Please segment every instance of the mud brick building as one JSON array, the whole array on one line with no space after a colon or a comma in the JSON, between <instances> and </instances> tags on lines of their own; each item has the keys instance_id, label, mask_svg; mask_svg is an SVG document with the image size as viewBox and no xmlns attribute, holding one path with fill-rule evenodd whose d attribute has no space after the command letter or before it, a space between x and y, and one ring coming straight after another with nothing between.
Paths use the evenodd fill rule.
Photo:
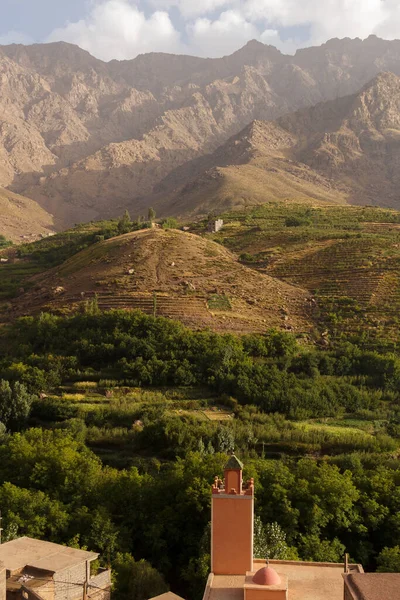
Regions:
<instances>
[{"instance_id":1,"label":"mud brick building","mask_svg":"<svg viewBox=\"0 0 400 600\"><path fill-rule=\"evenodd\" d=\"M109 600L111 587L111 574L109 569L94 569L94 561L99 557L98 553L85 551L27 537L22 537L0 545L0 564L4 564L3 571L0 565L0 600L80 600L84 598L95 600Z\"/></svg>"}]
</instances>

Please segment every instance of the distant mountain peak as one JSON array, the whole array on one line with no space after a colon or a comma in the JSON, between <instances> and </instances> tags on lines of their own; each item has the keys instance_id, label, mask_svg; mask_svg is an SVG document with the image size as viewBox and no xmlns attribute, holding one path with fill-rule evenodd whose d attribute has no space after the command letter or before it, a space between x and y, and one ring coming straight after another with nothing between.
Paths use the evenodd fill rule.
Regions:
<instances>
[{"instance_id":1,"label":"distant mountain peak","mask_svg":"<svg viewBox=\"0 0 400 600\"><path fill-rule=\"evenodd\" d=\"M269 56L277 58L285 56L274 46L265 44L255 39L253 39L248 42L231 56L245 56L250 59L255 60L262 57Z\"/></svg>"},{"instance_id":2,"label":"distant mountain peak","mask_svg":"<svg viewBox=\"0 0 400 600\"><path fill-rule=\"evenodd\" d=\"M213 59L158 53L142 55L133 60L102 62L76 46L64 42L26 46L16 45L0 47L1 92L0 185L35 200L64 226L74 222L119 215L126 207L135 214L152 204L152 199L162 188L174 191L212 166L233 166L228 175L234 179L240 166L240 195L255 197L261 203L266 196L265 185L271 195L288 190L287 181L302 180L300 187L290 187L291 193L302 191L315 197L329 194L331 184L302 166L299 171L289 157L300 138L305 140L307 156L299 156L299 162L306 163L310 154L319 172L340 178L348 164L358 168L356 157L362 157L362 175L372 184L360 199L400 206L399 183L391 183L400 167L395 161L400 132L400 41L386 41L373 36L366 40L334 39L319 47L305 49L294 56L286 56L274 47L253 39L232 55ZM379 161L364 149L365 142L394 163L392 171L386 170L383 160L376 175L372 168ZM256 187L252 173L261 164L268 165ZM385 200L370 174L383 186L385 176L388 183ZM178 200L171 194L167 214ZM285 115L284 124L276 120Z\"/></svg>"},{"instance_id":3,"label":"distant mountain peak","mask_svg":"<svg viewBox=\"0 0 400 600\"><path fill-rule=\"evenodd\" d=\"M259 41L255 39L252 39L247 42L243 48L253 49L257 48L260 49L265 48L266 45Z\"/></svg>"}]
</instances>

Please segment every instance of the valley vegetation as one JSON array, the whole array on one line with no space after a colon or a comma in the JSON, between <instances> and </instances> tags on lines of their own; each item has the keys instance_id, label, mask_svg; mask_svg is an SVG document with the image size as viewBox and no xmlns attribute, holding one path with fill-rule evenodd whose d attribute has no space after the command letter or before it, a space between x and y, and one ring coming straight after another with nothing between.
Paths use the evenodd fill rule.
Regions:
<instances>
[{"instance_id":1,"label":"valley vegetation","mask_svg":"<svg viewBox=\"0 0 400 600\"><path fill-rule=\"evenodd\" d=\"M307 349L298 344L292 334L277 331L241 337L188 330L179 323L134 312L99 313L94 304L85 313L67 317L48 315L23 318L2 332L0 415L3 425L0 449L0 496L6 536L13 532L92 548L123 573L143 558L157 568L157 573L141 562L152 583L165 581L187 597L199 597L208 568L207 548L198 545L207 529L210 506L210 485L215 474L222 472L227 453L233 446L246 463L246 474L256 480L256 512L265 526L276 522L286 536L286 556L308 560L341 561L345 550L370 569L388 560L394 565L398 556L399 466L400 414L397 403L400 384L400 359L396 354L367 351L354 344L343 344L329 350Z\"/></svg>"},{"instance_id":2,"label":"valley vegetation","mask_svg":"<svg viewBox=\"0 0 400 600\"><path fill-rule=\"evenodd\" d=\"M209 565L210 486L216 474L220 474L232 447L245 463L245 476L256 478L257 549L284 558L341 562L345 551L368 570L400 571L400 466L400 364L395 296L376 295L382 280L398 278L397 228L400 216L394 211L370 208L271 203L265 206L222 215L226 225L218 234L205 234L205 221L190 226L199 235L235 252L249 272L260 271L307 290L316 303L311 329L306 334L286 329L292 315L281 315L282 327L242 334L186 327L180 322L135 311L101 311L97 297L83 298L78 306L22 316L11 310L36 286L35 278L119 236L147 226L123 216L118 220L84 225L35 243L2 249L12 262L1 265L0 292L3 304L0 350L0 495L5 539L27 535L100 551L104 564L111 564L116 575L116 597L144 600L170 587L187 598L201 598ZM214 310L229 314L229 300L211 294Z\"/></svg>"}]
</instances>

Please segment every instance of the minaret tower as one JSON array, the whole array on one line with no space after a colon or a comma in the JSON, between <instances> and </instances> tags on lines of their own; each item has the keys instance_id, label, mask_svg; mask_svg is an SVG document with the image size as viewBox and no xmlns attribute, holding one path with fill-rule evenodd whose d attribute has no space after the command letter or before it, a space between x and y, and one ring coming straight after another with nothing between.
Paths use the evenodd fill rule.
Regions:
<instances>
[{"instance_id":1,"label":"minaret tower","mask_svg":"<svg viewBox=\"0 0 400 600\"><path fill-rule=\"evenodd\" d=\"M224 482L216 476L212 491L212 515L211 538L211 571L217 575L244 575L248 572L253 570L253 540L254 518L254 483L252 479L245 485L243 485L242 478L243 465L233 453L224 468Z\"/></svg>"}]
</instances>

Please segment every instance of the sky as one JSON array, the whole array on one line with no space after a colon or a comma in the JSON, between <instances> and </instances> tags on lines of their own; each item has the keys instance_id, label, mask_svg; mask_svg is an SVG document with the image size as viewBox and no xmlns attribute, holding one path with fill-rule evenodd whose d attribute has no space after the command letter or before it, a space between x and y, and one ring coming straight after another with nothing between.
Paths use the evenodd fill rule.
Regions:
<instances>
[{"instance_id":1,"label":"sky","mask_svg":"<svg viewBox=\"0 0 400 600\"><path fill-rule=\"evenodd\" d=\"M275 46L285 53L292 54L299 48L320 44L334 37L366 38L372 33L389 40L400 37L400 0L0 0L1 17L0 28L0 44L65 41L76 44L102 60L131 59L139 54L153 51L195 55L205 57L217 57L230 54L253 39Z\"/></svg>"}]
</instances>

